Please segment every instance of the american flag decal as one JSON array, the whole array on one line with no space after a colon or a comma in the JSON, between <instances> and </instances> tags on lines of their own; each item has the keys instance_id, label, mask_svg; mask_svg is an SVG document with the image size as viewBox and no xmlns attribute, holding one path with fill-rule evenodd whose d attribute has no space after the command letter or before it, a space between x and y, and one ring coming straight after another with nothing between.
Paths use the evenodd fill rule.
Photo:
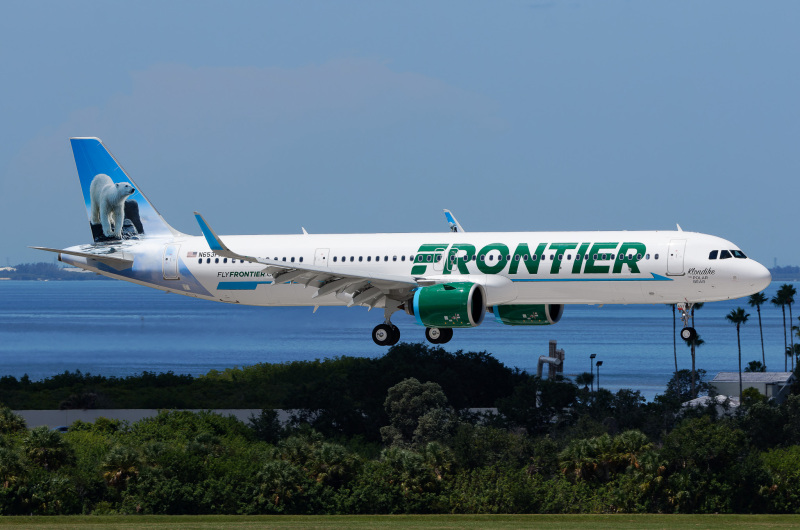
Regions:
<instances>
[{"instance_id":1,"label":"american flag decal","mask_svg":"<svg viewBox=\"0 0 800 530\"><path fill-rule=\"evenodd\" d=\"M187 254L187 258L193 258L197 257L197 252L195 251L191 252L188 252Z\"/></svg>"}]
</instances>

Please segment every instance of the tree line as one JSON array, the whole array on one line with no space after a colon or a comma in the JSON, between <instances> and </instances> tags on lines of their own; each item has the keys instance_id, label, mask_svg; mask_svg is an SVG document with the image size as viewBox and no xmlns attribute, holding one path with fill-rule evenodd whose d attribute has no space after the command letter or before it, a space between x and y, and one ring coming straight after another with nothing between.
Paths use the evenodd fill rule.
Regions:
<instances>
[{"instance_id":1,"label":"tree line","mask_svg":"<svg viewBox=\"0 0 800 530\"><path fill-rule=\"evenodd\" d=\"M200 377L146 374L150 389L178 388L200 393L196 381L216 385L204 387L231 391L231 383L247 396L269 381L265 403L299 404L291 421L282 425L269 405L247 422L207 412L166 411L132 424L102 418L92 423L75 422L64 434L42 427L30 429L8 407L0 409L0 514L276 514L467 513L798 513L800 493L800 396L796 393L780 406L749 389L740 408L727 410L725 405L686 410L681 404L691 395L691 371L676 371L665 392L648 403L637 390L588 390L564 378L550 380L509 369L485 354L450 352L420 344L393 346L383 364L347 358L226 370ZM19 386L42 385L39 390L55 399L60 384L77 391L111 380L123 387L136 381L66 373L40 383L16 381ZM704 371L697 370L696 386L707 392ZM490 411L474 411L475 406L495 407Z\"/></svg>"}]
</instances>

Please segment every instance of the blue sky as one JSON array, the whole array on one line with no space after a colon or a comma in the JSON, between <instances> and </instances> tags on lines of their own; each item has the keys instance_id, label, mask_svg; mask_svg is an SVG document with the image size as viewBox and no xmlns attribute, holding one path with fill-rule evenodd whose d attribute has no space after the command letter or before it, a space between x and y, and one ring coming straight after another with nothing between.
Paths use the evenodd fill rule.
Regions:
<instances>
[{"instance_id":1,"label":"blue sky","mask_svg":"<svg viewBox=\"0 0 800 530\"><path fill-rule=\"evenodd\" d=\"M767 266L800 264L797 228L800 123L800 2L709 1L303 2L85 2L4 2L0 22L0 136L0 222L3 245L0 264L53 259L26 246L66 246L90 241L90 233L68 140L72 136L99 136L164 217L181 231L200 235L191 212L200 210L219 234L249 233L350 232L446 231L442 208L452 209L465 229L473 231L664 229L682 228L726 237Z\"/></svg>"}]
</instances>

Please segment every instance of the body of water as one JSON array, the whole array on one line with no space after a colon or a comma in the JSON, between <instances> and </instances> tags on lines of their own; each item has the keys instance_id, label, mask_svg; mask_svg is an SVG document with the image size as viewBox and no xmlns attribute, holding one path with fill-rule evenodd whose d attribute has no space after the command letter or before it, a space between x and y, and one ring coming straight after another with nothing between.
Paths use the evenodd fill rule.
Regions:
<instances>
[{"instance_id":1,"label":"body of water","mask_svg":"<svg viewBox=\"0 0 800 530\"><path fill-rule=\"evenodd\" d=\"M314 314L311 308L263 308L216 303L169 294L120 281L73 282L39 282L0 281L0 375L29 376L35 381L68 370L122 376L148 371L205 374L211 369L342 356L379 357L387 351L371 342L370 330L383 319L383 311L360 308L321 308ZM622 388L640 389L648 399L662 392L674 369L672 311L668 305L589 306L566 306L561 322L553 326L513 327L495 323L490 314L479 328L455 330L454 339L444 347L449 351L487 351L506 365L535 373L539 355L547 355L549 339L566 351L565 375L570 376L589 370L591 352L604 362L600 370L600 385L613 391ZM735 328L724 316L739 305L751 313L749 322L742 327L742 363L762 359L756 310L747 306L747 299L707 304L695 314L697 330L706 343L697 350L697 367L707 370L710 378L719 371L737 371L737 345ZM782 311L768 302L761 308L767 364L771 371L784 371ZM424 331L411 317L397 312L392 320L400 328L403 342L424 342ZM689 348L678 338L678 368L691 367ZM766 294L770 299L783 282L773 282Z\"/></svg>"}]
</instances>

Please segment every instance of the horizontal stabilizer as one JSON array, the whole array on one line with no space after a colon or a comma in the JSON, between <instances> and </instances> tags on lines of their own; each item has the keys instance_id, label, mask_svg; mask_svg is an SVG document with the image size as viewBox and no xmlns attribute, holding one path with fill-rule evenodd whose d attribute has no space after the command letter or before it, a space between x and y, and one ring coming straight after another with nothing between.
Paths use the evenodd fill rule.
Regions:
<instances>
[{"instance_id":1,"label":"horizontal stabilizer","mask_svg":"<svg viewBox=\"0 0 800 530\"><path fill-rule=\"evenodd\" d=\"M57 253L81 257L94 260L104 264L116 270L123 270L131 268L134 262L133 256L124 253L100 254L72 251L42 247L29 247L34 249Z\"/></svg>"}]
</instances>

